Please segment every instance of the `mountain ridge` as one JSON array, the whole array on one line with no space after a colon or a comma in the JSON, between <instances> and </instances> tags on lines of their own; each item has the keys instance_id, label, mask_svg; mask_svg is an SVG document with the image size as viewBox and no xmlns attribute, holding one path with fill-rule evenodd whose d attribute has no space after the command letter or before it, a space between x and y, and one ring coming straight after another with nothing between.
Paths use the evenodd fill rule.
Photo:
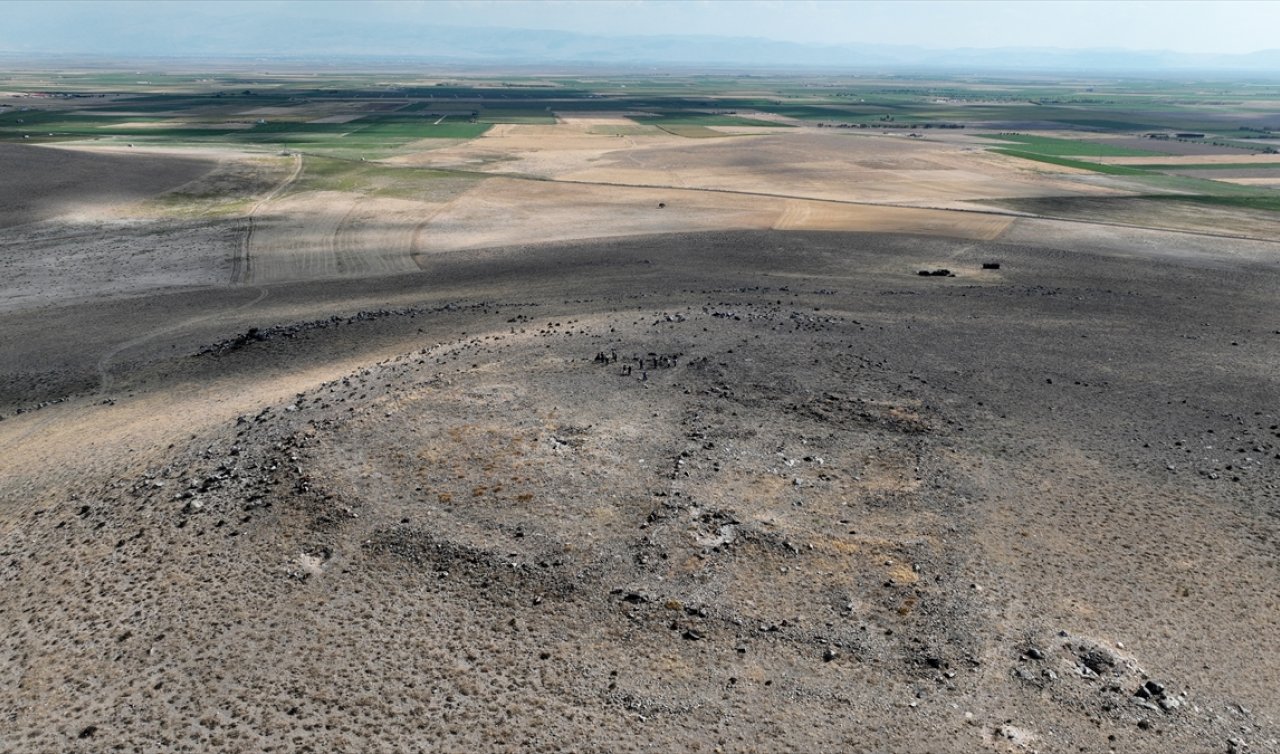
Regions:
<instances>
[{"instance_id":1,"label":"mountain ridge","mask_svg":"<svg viewBox=\"0 0 1280 754\"><path fill-rule=\"evenodd\" d=\"M264 57L399 57L460 64L529 64L647 66L700 66L780 69L949 69L1041 71L1226 71L1280 74L1280 49L1234 54L1181 53L1167 50L1139 50L1110 48L978 47L938 48L870 43L835 45L808 44L763 38L702 35L610 36L574 32L490 27L393 25L377 20L336 25L324 18L300 18L282 26L248 18L209 24L195 14L183 25L158 39L146 22L107 36L71 26L53 43L40 40L40 36L0 31L0 52L15 55L86 55L148 57L189 56ZM92 28L92 18L80 20Z\"/></svg>"}]
</instances>

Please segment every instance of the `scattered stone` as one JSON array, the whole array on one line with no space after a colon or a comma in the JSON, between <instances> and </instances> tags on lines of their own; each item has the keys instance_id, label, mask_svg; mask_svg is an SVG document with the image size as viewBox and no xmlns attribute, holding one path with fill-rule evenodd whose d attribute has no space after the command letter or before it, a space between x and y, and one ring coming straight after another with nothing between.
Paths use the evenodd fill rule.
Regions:
<instances>
[{"instance_id":1,"label":"scattered stone","mask_svg":"<svg viewBox=\"0 0 1280 754\"><path fill-rule=\"evenodd\" d=\"M1169 693L1165 685L1152 679L1148 679L1134 692L1133 697L1134 704L1154 711L1173 712L1183 705L1183 699Z\"/></svg>"},{"instance_id":2,"label":"scattered stone","mask_svg":"<svg viewBox=\"0 0 1280 754\"><path fill-rule=\"evenodd\" d=\"M1079 653L1078 656L1083 666L1094 674L1101 675L1113 669L1116 663L1116 657L1103 648L1095 647Z\"/></svg>"}]
</instances>

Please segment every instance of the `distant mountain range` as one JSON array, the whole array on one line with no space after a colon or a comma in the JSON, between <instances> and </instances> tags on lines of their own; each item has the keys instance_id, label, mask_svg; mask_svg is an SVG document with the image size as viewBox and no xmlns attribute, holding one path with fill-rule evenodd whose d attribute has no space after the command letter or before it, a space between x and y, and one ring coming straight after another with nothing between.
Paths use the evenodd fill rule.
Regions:
<instances>
[{"instance_id":1,"label":"distant mountain range","mask_svg":"<svg viewBox=\"0 0 1280 754\"><path fill-rule=\"evenodd\" d=\"M337 24L327 19L304 16L269 23L247 17L231 21L202 19L194 3L190 16L177 22L166 18L162 35L148 21L144 5L134 22L121 29L118 19L108 27L80 17L49 38L0 27L0 53L28 55L41 53L138 57L383 58L415 59L471 65L647 66L883 70L1145 72L1246 72L1280 77L1280 49L1229 55L1117 49L1008 48L930 49L910 46L867 44L815 45L756 38L708 36L606 36L558 31L471 27L395 25L379 20ZM79 6L91 15L95 6Z\"/></svg>"}]
</instances>

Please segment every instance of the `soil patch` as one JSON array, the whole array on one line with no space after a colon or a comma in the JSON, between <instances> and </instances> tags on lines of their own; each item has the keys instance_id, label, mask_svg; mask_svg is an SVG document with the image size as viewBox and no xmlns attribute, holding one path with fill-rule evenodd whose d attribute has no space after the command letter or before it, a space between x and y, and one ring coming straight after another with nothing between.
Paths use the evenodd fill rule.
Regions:
<instances>
[{"instance_id":1,"label":"soil patch","mask_svg":"<svg viewBox=\"0 0 1280 754\"><path fill-rule=\"evenodd\" d=\"M9 227L46 220L62 215L101 217L110 216L112 208L148 198L196 179L212 170L217 165L216 161L196 156L184 157L143 154L103 154L84 151L0 143L0 163L4 166L5 180L0 181L0 227Z\"/></svg>"}]
</instances>

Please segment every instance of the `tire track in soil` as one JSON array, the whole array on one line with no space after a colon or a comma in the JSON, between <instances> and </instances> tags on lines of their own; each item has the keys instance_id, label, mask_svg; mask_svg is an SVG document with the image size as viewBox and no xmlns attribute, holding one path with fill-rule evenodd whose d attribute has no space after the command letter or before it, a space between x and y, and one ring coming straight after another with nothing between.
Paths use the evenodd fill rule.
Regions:
<instances>
[{"instance_id":1,"label":"tire track in soil","mask_svg":"<svg viewBox=\"0 0 1280 754\"><path fill-rule=\"evenodd\" d=\"M112 400L109 393L114 384L114 378L109 368L112 361L121 354L160 336L180 331L190 326L215 319L251 308L269 296L269 289L264 286L248 286L258 290L258 295L249 302L224 310L201 316L186 319L165 327L152 330L144 334L114 346L97 361L95 368L98 378L98 387L87 399L93 402L106 402ZM34 423L24 431L0 443L0 450L19 446L27 439L44 429L58 418L57 412L50 412Z\"/></svg>"},{"instance_id":2,"label":"tire track in soil","mask_svg":"<svg viewBox=\"0 0 1280 754\"><path fill-rule=\"evenodd\" d=\"M452 206L454 202L450 201L433 210L424 218L414 225L410 239L408 249L410 260L420 270L427 270L427 263L424 257L421 241L422 234L430 223L446 209Z\"/></svg>"},{"instance_id":3,"label":"tire track in soil","mask_svg":"<svg viewBox=\"0 0 1280 754\"><path fill-rule=\"evenodd\" d=\"M359 218L359 222L351 224L356 229L350 232L355 238L340 237L339 251L352 259L351 272L359 274L384 275L400 272L412 272L419 269L413 257L414 244L421 222L411 223L394 222L386 223L376 223L380 215L376 211L372 217L365 215ZM371 229L367 224L370 219L376 221Z\"/></svg>"},{"instance_id":4,"label":"tire track in soil","mask_svg":"<svg viewBox=\"0 0 1280 754\"><path fill-rule=\"evenodd\" d=\"M112 361L122 353L162 335L179 331L187 327L248 309L264 300L270 293L265 286L252 286L259 292L253 300L233 308L187 319L167 326L155 329L112 347L94 364L99 386L90 397L91 400L109 400L108 393L115 382L109 367ZM303 164L302 156L295 153L293 172L249 211L249 227L241 241L240 250L233 265L232 284L241 284L247 272L249 242L253 229L253 218L260 208L288 188L301 175ZM11 447L22 442L43 429L57 417L53 413L32 424L26 431L0 444L0 448ZM65 238L89 237L99 235L103 231L96 231L86 234L74 234Z\"/></svg>"},{"instance_id":5,"label":"tire track in soil","mask_svg":"<svg viewBox=\"0 0 1280 754\"><path fill-rule=\"evenodd\" d=\"M95 367L99 378L99 386L94 397L103 397L114 383L109 368L110 362L122 353L162 335L180 331L190 326L242 311L258 304L268 296L269 290L264 286L249 286L258 290L258 294L253 300L233 308L183 320L169 326L152 330L140 336L115 346L99 359Z\"/></svg>"},{"instance_id":6,"label":"tire track in soil","mask_svg":"<svg viewBox=\"0 0 1280 754\"><path fill-rule=\"evenodd\" d=\"M324 269L318 272L318 277L339 277L354 274L359 259L357 237L359 232L355 229L358 223L357 214L361 199L352 201L334 228L332 235L326 238L322 250L328 258L317 260Z\"/></svg>"},{"instance_id":7,"label":"tire track in soil","mask_svg":"<svg viewBox=\"0 0 1280 754\"><path fill-rule=\"evenodd\" d=\"M302 173L304 163L302 155L298 153L293 153L294 165L291 174L251 208L247 216L247 227L240 244L239 252L234 260L231 281L232 285L246 283L251 277L251 259L250 255L251 241L254 232L257 214L261 208L274 199L290 187Z\"/></svg>"},{"instance_id":8,"label":"tire track in soil","mask_svg":"<svg viewBox=\"0 0 1280 754\"><path fill-rule=\"evenodd\" d=\"M162 335L179 331L189 326L212 320L247 309L259 303L268 296L268 288L261 286L253 286L259 294L249 302L229 309L187 319L168 326L155 329L114 347L101 357L95 366L98 375L99 385L94 397L104 397L114 383L109 368L111 361L124 352ZM232 284L243 284L249 276L249 244L254 228L254 217L263 206L291 186L302 173L303 161L301 154L294 153L293 158L294 165L290 175L253 206L248 215L249 223L240 245L240 252L235 261L232 274Z\"/></svg>"}]
</instances>

